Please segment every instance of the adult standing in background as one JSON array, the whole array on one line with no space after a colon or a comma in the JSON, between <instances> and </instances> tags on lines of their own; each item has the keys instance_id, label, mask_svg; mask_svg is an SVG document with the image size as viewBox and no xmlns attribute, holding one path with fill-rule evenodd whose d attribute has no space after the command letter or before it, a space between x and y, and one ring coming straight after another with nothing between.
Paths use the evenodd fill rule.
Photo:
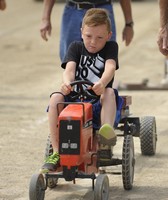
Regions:
<instances>
[{"instance_id":1,"label":"adult standing in background","mask_svg":"<svg viewBox=\"0 0 168 200\"><path fill-rule=\"evenodd\" d=\"M162 79L161 84L166 85L168 85L168 0L159 0L160 17L160 28L158 36L158 41L157 41L159 49L162 54L166 56L165 61L165 72L163 80Z\"/></svg>"},{"instance_id":2,"label":"adult standing in background","mask_svg":"<svg viewBox=\"0 0 168 200\"><path fill-rule=\"evenodd\" d=\"M4 0L0 0L0 10L5 10L6 8L6 1Z\"/></svg>"},{"instance_id":3,"label":"adult standing in background","mask_svg":"<svg viewBox=\"0 0 168 200\"><path fill-rule=\"evenodd\" d=\"M159 49L162 54L166 56L168 56L168 0L159 0L160 16L160 28L158 38L158 43Z\"/></svg>"},{"instance_id":4,"label":"adult standing in background","mask_svg":"<svg viewBox=\"0 0 168 200\"><path fill-rule=\"evenodd\" d=\"M83 17L88 9L93 8L102 8L107 9L110 15L110 17L112 25L112 36L110 40L116 40L116 31L114 14L113 9L113 4L111 0L96 0L98 1L91 0L87 0L83 1L79 0L67 0L64 9L62 17L61 29L60 38L60 57L62 61L64 57L68 47L71 42L76 41L80 41L81 39L81 32L80 30ZM126 46L128 46L132 40L134 35L133 26L132 10L131 5L131 0L120 0L120 4L122 9L125 21L122 36ZM54 6L55 0L44 0L44 8L42 16L42 22L40 30L41 34L41 37L46 41L48 40L48 36L52 35L51 34L52 29L51 20L51 14L53 6Z\"/></svg>"}]
</instances>

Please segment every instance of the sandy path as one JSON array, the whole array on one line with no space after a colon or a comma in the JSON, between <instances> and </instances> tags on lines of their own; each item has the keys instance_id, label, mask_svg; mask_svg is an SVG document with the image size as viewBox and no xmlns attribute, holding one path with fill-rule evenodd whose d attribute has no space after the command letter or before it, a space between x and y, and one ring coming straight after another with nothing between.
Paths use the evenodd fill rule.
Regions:
<instances>
[{"instance_id":1,"label":"sandy path","mask_svg":"<svg viewBox=\"0 0 168 200\"><path fill-rule=\"evenodd\" d=\"M59 38L59 26L63 4L58 4L55 6L52 18L53 24L53 31L52 36L47 43L43 42L39 34L39 29L42 10L42 4L29 0L23 0L15 5L16 1L8 0L8 6L6 11L0 13L0 101L0 158L1 162L0 169L1 173L0 184L0 200L28 200L28 195L29 183L31 175L38 171L42 163L48 130L47 118L45 110L48 103L49 94L59 87L61 70L58 56ZM168 199L168 149L167 145L168 119L168 91L122 91L121 94L127 94L132 96L133 100L131 111L135 116L145 116L152 115L156 117L157 123L158 140L157 147L157 154L153 157L144 157L140 155L139 140L135 139L136 162L134 188L128 192L123 189L121 176L110 175L110 199L126 200L136 200L147 199L164 200ZM153 0L149 1L133 2L133 7L135 26L135 37L131 46L127 48L121 43L121 34L123 23L123 18L121 10L117 2L115 5L116 19L118 26L118 42L120 46L120 69L117 73L118 80L125 82L140 82L145 78L149 78L151 83L159 84L163 76L163 61L164 57L158 52L156 40L159 23L158 17L159 15L157 1ZM46 195L46 199L51 200L62 199L92 199L91 182L78 180L76 185L64 182L57 187L54 191L47 190ZM116 148L116 153L118 152L118 148Z\"/></svg>"}]
</instances>

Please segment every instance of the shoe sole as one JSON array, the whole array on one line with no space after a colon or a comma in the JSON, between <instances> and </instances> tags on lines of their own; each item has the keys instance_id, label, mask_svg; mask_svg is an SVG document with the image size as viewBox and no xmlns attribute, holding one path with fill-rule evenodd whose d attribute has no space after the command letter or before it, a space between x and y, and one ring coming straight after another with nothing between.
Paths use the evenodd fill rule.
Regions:
<instances>
[{"instance_id":1,"label":"shoe sole","mask_svg":"<svg viewBox=\"0 0 168 200\"><path fill-rule=\"evenodd\" d=\"M100 135L107 139L108 141L108 139L112 139L116 137L116 135L113 128L108 124L104 124L99 130L99 135Z\"/></svg>"},{"instance_id":2,"label":"shoe sole","mask_svg":"<svg viewBox=\"0 0 168 200\"><path fill-rule=\"evenodd\" d=\"M99 138L100 144L111 146L114 146L116 143L117 138L113 128L108 124L104 124L99 130Z\"/></svg>"}]
</instances>

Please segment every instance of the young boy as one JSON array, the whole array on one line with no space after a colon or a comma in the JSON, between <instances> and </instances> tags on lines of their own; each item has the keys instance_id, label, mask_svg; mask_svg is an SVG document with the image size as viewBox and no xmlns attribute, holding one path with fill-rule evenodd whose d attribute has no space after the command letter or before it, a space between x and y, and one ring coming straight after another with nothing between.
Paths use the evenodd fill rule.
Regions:
<instances>
[{"instance_id":1,"label":"young boy","mask_svg":"<svg viewBox=\"0 0 168 200\"><path fill-rule=\"evenodd\" d=\"M109 16L105 9L97 8L92 8L87 11L83 19L81 31L83 42L80 41L72 43L69 48L64 61L61 66L65 69L63 73L63 82L61 86L60 91L52 94L50 100L48 113L52 147L53 147L53 154L46 159L44 164L41 169L43 173L56 170L59 163L59 156L57 144L58 131L57 128L57 117L58 115L56 107L57 103L61 102L68 101L68 96L72 90L70 83L75 80L87 80L93 82L92 90L98 95L100 95L100 100L93 105L95 111L100 113L93 113L93 117L94 119L94 114L98 115L100 114L101 127L99 130L100 139L100 143L102 142L101 148L103 149L106 142L109 149L116 144L116 136L113 129L116 113L116 102L115 95L114 91L112 87L115 72L118 68L118 46L116 42L112 41L108 41L112 35L111 28L111 24ZM59 105L59 113L63 107L63 105L61 109Z\"/></svg>"}]
</instances>

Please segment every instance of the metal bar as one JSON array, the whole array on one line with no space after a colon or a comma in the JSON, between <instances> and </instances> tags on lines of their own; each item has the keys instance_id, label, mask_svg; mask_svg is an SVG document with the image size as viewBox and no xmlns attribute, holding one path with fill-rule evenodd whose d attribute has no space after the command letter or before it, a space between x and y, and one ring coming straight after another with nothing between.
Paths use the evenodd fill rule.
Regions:
<instances>
[{"instance_id":1,"label":"metal bar","mask_svg":"<svg viewBox=\"0 0 168 200\"><path fill-rule=\"evenodd\" d=\"M151 86L145 85L141 83L139 84L123 84L122 86L118 86L118 90L122 91L123 90L129 90L133 91L142 90L159 91L163 91L168 90L168 86Z\"/></svg>"}]
</instances>

